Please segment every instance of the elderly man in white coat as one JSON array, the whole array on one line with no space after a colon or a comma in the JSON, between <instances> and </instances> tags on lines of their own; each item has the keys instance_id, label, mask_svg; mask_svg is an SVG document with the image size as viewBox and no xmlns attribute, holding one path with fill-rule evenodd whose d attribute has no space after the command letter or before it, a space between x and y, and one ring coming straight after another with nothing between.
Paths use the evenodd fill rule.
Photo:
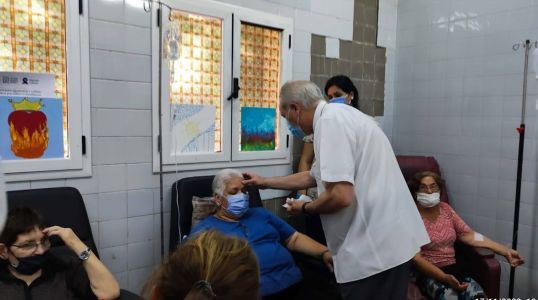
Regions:
<instances>
[{"instance_id":1,"label":"elderly man in white coat","mask_svg":"<svg viewBox=\"0 0 538 300\"><path fill-rule=\"evenodd\" d=\"M263 177L250 173L245 174L245 184L269 188L296 190L317 186L319 198L312 202L288 201L290 214L319 214L321 219L328 246L333 256L335 274L343 299L406 299L410 261L423 245L428 243L429 239L387 137L372 119L358 110L346 105L327 105L318 87L310 81L290 81L281 88L279 111L295 132L302 131L306 134L314 133L314 148L316 160L311 170L282 177Z\"/></svg>"}]
</instances>

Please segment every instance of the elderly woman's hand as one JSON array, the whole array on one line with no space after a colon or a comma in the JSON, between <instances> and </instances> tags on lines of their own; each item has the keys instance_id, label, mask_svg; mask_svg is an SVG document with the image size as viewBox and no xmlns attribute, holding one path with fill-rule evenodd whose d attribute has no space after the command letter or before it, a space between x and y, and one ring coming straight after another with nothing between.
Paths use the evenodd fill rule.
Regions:
<instances>
[{"instance_id":1,"label":"elderly woman's hand","mask_svg":"<svg viewBox=\"0 0 538 300\"><path fill-rule=\"evenodd\" d=\"M450 274L445 274L445 278L444 283L448 285L453 289L457 291L461 291L466 289L468 287L468 283L460 283L456 277Z\"/></svg>"},{"instance_id":2,"label":"elderly woman's hand","mask_svg":"<svg viewBox=\"0 0 538 300\"><path fill-rule=\"evenodd\" d=\"M516 250L512 249L508 249L505 255L504 255L507 260L511 266L512 267L516 267L524 263L524 260L519 254Z\"/></svg>"},{"instance_id":3,"label":"elderly woman's hand","mask_svg":"<svg viewBox=\"0 0 538 300\"><path fill-rule=\"evenodd\" d=\"M58 226L52 226L47 228L43 229L43 233L49 237L53 236L57 236L61 238L65 245L67 246L78 255L82 251L87 249L86 245L81 241L71 228L65 228Z\"/></svg>"},{"instance_id":4,"label":"elderly woman's hand","mask_svg":"<svg viewBox=\"0 0 538 300\"><path fill-rule=\"evenodd\" d=\"M333 259L332 255L330 251L326 250L322 255L322 259L327 268L331 271L329 272L334 272L334 268Z\"/></svg>"}]
</instances>

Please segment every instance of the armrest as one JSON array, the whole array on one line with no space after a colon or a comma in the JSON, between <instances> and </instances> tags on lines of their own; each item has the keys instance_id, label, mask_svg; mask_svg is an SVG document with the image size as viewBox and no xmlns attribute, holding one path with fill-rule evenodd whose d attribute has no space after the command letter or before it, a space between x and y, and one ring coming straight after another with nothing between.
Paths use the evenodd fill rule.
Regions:
<instances>
[{"instance_id":1,"label":"armrest","mask_svg":"<svg viewBox=\"0 0 538 300\"><path fill-rule=\"evenodd\" d=\"M120 291L120 298L119 296L118 300L144 300L144 298L129 291L122 289Z\"/></svg>"},{"instance_id":2,"label":"armrest","mask_svg":"<svg viewBox=\"0 0 538 300\"><path fill-rule=\"evenodd\" d=\"M494 252L488 249L470 247L460 243L456 243L455 247L456 249L456 254L458 261L464 264L467 268L470 274L482 287L489 298L499 298L500 278L500 273L501 271L499 262L495 258Z\"/></svg>"},{"instance_id":3,"label":"armrest","mask_svg":"<svg viewBox=\"0 0 538 300\"><path fill-rule=\"evenodd\" d=\"M296 252L291 252L295 262L299 267L301 269L307 268L307 269L315 271L321 273L329 275L332 275L328 269L325 265L322 260L307 255L302 253Z\"/></svg>"},{"instance_id":4,"label":"armrest","mask_svg":"<svg viewBox=\"0 0 538 300\"><path fill-rule=\"evenodd\" d=\"M495 253L491 250L486 248L480 247L464 247L464 251L468 251L467 255L472 256L477 256L485 258L491 258L495 257Z\"/></svg>"},{"instance_id":5,"label":"armrest","mask_svg":"<svg viewBox=\"0 0 538 300\"><path fill-rule=\"evenodd\" d=\"M301 271L303 276L303 280L305 288L303 292L303 299L319 299L342 300L338 288L335 277L334 276L320 259L296 252L291 252L295 262Z\"/></svg>"}]
</instances>

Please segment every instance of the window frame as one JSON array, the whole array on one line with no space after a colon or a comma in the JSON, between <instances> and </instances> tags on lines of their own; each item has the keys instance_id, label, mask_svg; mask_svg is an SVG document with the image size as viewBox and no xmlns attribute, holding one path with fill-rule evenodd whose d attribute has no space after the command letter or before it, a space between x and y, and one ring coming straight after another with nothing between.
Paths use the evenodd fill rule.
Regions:
<instances>
[{"instance_id":1,"label":"window frame","mask_svg":"<svg viewBox=\"0 0 538 300\"><path fill-rule=\"evenodd\" d=\"M223 99L231 88L231 82L224 80L226 73L231 73L230 65L224 63L224 58L231 55L231 41L226 41L225 36L231 36L231 15L229 11L220 10L208 5L203 4L188 4L179 2L173 7L184 12L212 17L221 18L222 20L222 66L221 70L222 74L221 98ZM222 138L221 149L221 153L192 153L176 155L172 154L168 155L163 150L163 164L167 165L178 164L190 164L202 161L211 161L222 162L227 161L230 149L229 141L225 137L230 134L230 124L224 121L224 115L231 113L224 99L221 103L221 113L223 122L221 130ZM168 81L170 81L168 69L164 65L165 60L163 60L163 66L161 71L162 81L161 87L162 97L162 132L171 132L169 114L171 105L167 98L170 92ZM174 138L162 138L162 149L172 149L174 142ZM168 23L168 18L162 17L163 36ZM154 48L151 53L159 53L158 38L156 43L152 43ZM152 100L153 111L158 113L158 103ZM158 136L158 122L157 126L153 126L154 136ZM156 69L157 77L151 81L158 83L158 66ZM165 17L169 12L168 8L163 7L164 13ZM158 97L158 89L153 91L156 100ZM158 55L152 55L157 58L156 67L159 64ZM159 30L157 26L156 35L158 37Z\"/></svg>"},{"instance_id":2,"label":"window frame","mask_svg":"<svg viewBox=\"0 0 538 300\"><path fill-rule=\"evenodd\" d=\"M68 126L67 130L69 149L69 158L13 160L1 160L4 177L6 182L18 181L82 177L91 176L91 150L90 93L89 84L90 80L89 71L89 35L88 6L87 1L76 2L65 0L65 19L66 45L65 49L66 65L67 110ZM79 5L82 5L82 15L79 11ZM83 137L85 137L85 145L82 144ZM83 146L85 146L85 154L83 154Z\"/></svg>"},{"instance_id":3,"label":"window frame","mask_svg":"<svg viewBox=\"0 0 538 300\"><path fill-rule=\"evenodd\" d=\"M292 79L292 53L291 46L287 42L292 33L293 27L293 23L290 19L284 18L261 12L253 13L249 10L243 9L234 12L234 38L234 49L240 49L241 45L240 35L242 22L260 26L273 28L282 30L281 35L282 40L281 47L281 74L279 88L286 82ZM238 99L234 99L232 105L232 124L237 125L232 127L232 161L262 160L279 159L287 159L290 151L288 131L285 119L280 116L279 107L275 108L279 119L279 141L280 149L269 151L252 151L244 152L239 150L240 142L240 124L237 120L240 113L240 104L241 90ZM241 67L240 50L234 52L233 77L238 78L241 83L240 72Z\"/></svg>"},{"instance_id":4,"label":"window frame","mask_svg":"<svg viewBox=\"0 0 538 300\"><path fill-rule=\"evenodd\" d=\"M291 160L292 138L288 135L285 119L277 113L280 125L279 132L281 149L273 151L255 151L259 153L236 153L239 149L239 133L238 128L233 128L236 122L239 111L239 99L225 100L232 92L232 82L234 77L239 79L240 67L240 25L242 21L257 25L282 29L282 53L281 84L292 78L292 48L288 46L288 35L293 31L293 20L288 18L228 4L207 1L171 0L166 3L174 9L202 15L217 17L222 16L223 22L223 43L222 70L222 141L220 153L200 154L183 154L172 156L163 151L163 172L186 171L221 168L232 168L289 164ZM170 135L169 118L170 107L169 102L169 70L164 64L161 71L162 84L159 88L159 43L158 7L154 6L152 13L152 100L153 164L153 170L156 174L160 171L159 158L159 144L165 149L170 149L172 139ZM162 115L162 132L163 136L159 142L159 89L161 87ZM168 8L163 7L163 36L166 31ZM231 47L233 42L233 51L227 52L227 44Z\"/></svg>"}]
</instances>

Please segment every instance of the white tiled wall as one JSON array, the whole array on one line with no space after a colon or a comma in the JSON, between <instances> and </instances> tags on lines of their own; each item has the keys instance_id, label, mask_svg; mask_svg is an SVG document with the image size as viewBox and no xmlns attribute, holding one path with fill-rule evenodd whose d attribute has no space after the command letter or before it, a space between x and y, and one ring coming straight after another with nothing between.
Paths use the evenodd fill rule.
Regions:
<instances>
[{"instance_id":1,"label":"white tiled wall","mask_svg":"<svg viewBox=\"0 0 538 300\"><path fill-rule=\"evenodd\" d=\"M384 110L384 114L382 118L376 117L388 138L392 139L392 133L394 106L394 93L396 57L396 45L397 23L398 0L379 0L378 21L377 46L386 48L386 57L387 57L385 69L385 87Z\"/></svg>"},{"instance_id":2,"label":"white tiled wall","mask_svg":"<svg viewBox=\"0 0 538 300\"><path fill-rule=\"evenodd\" d=\"M141 0L89 0L90 32L90 74L92 141L92 177L85 178L9 183L6 188L13 190L43 187L66 186L76 187L82 193L88 212L92 229L102 260L114 273L123 288L139 292L148 275L160 259L160 204L158 176L154 175L151 168L151 89L150 14L144 12ZM310 39L312 33L348 40L352 39L353 0L333 0L328 10L324 0L222 0L230 3L293 18L296 22L293 41L294 57L293 76L297 79L310 79ZM165 249L168 248L171 191L170 187L174 181L184 177L214 174L215 169L167 174L164 178L164 193ZM250 169L265 176L285 175L292 171L290 166L255 167ZM262 197L270 197L271 193L262 193Z\"/></svg>"},{"instance_id":3,"label":"white tiled wall","mask_svg":"<svg viewBox=\"0 0 538 300\"><path fill-rule=\"evenodd\" d=\"M397 153L404 154L433 155L438 159L446 179L452 204L472 227L502 243L511 244L518 142L517 128L520 122L523 69L523 50L513 51L511 46L526 39L538 40L538 0L442 0L398 0L397 15L397 33L392 142ZM538 122L537 116L538 86L534 71L530 69L523 174L519 238L519 250L526 259L525 265L517 269L515 297L536 297L538 293L538 214L537 190L538 150ZM501 258L502 264L502 279L501 296L507 296L509 269Z\"/></svg>"}]
</instances>

